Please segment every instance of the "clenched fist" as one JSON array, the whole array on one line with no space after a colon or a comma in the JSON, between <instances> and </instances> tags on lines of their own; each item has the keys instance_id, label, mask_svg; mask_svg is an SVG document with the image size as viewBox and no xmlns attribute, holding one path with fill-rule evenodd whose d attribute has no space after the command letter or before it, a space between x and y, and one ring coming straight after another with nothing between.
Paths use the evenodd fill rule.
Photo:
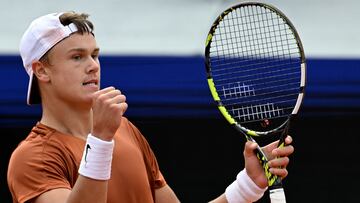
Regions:
<instances>
[{"instance_id":1,"label":"clenched fist","mask_svg":"<svg viewBox=\"0 0 360 203\"><path fill-rule=\"evenodd\" d=\"M121 94L121 91L112 87L108 87L98 91L94 93L93 98L93 103L92 107L93 115L93 123L92 134L102 140L107 141L111 141L116 131L120 125L121 119L128 106L126 102L126 99L125 95Z\"/></svg>"}]
</instances>

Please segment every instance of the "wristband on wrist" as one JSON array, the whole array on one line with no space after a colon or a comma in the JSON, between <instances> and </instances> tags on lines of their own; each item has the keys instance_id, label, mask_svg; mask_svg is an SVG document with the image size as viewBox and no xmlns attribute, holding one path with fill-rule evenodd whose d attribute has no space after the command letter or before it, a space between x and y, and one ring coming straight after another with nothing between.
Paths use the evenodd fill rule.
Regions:
<instances>
[{"instance_id":1,"label":"wristband on wrist","mask_svg":"<svg viewBox=\"0 0 360 203\"><path fill-rule=\"evenodd\" d=\"M263 189L258 187L247 174L246 169L245 169L238 173L236 180L226 188L225 193L226 198L229 203L241 203L254 202L258 200L262 197L264 193L267 189L267 187Z\"/></svg>"},{"instance_id":2,"label":"wristband on wrist","mask_svg":"<svg viewBox=\"0 0 360 203\"><path fill-rule=\"evenodd\" d=\"M78 172L83 176L94 179L99 180L106 180L110 179L111 171L112 156L113 152L114 145L114 141L105 141L100 139L96 137L91 134L88 134L87 140Z\"/></svg>"}]
</instances>

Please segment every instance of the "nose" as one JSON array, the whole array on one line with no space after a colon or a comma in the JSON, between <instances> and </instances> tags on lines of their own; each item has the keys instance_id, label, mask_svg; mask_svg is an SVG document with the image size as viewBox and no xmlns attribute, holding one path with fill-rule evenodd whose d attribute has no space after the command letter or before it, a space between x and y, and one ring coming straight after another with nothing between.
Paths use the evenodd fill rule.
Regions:
<instances>
[{"instance_id":1,"label":"nose","mask_svg":"<svg viewBox=\"0 0 360 203\"><path fill-rule=\"evenodd\" d=\"M89 57L89 63L87 67L87 72L90 73L98 72L100 68L100 63L98 58Z\"/></svg>"}]
</instances>

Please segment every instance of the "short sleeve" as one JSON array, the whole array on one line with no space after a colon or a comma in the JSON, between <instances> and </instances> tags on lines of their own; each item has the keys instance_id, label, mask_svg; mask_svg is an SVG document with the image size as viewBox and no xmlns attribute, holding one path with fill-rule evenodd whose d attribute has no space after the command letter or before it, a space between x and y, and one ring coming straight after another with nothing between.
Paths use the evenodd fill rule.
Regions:
<instances>
[{"instance_id":1,"label":"short sleeve","mask_svg":"<svg viewBox=\"0 0 360 203\"><path fill-rule=\"evenodd\" d=\"M130 127L134 130L134 134L136 135L137 142L138 141L144 157L144 159L146 166L149 178L151 179L151 186L155 189L161 188L167 184L166 181L161 172L155 155L148 142L138 129L129 120L129 123Z\"/></svg>"},{"instance_id":2,"label":"short sleeve","mask_svg":"<svg viewBox=\"0 0 360 203\"><path fill-rule=\"evenodd\" d=\"M12 154L9 162L7 178L8 178L8 185L14 199L18 202L25 202L36 197L45 192L57 188L64 188L71 189L73 180L71 180L77 177L71 177L74 170L70 168L76 168L75 160L69 159L69 155L65 155L66 151L58 141L37 141L36 139L30 141L24 140ZM37 139L42 139L39 135Z\"/></svg>"}]
</instances>

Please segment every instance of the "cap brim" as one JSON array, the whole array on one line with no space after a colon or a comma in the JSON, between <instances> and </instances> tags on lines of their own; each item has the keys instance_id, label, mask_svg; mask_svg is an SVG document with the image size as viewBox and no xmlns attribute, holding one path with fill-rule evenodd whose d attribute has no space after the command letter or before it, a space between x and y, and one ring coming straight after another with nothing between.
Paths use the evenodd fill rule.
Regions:
<instances>
[{"instance_id":1,"label":"cap brim","mask_svg":"<svg viewBox=\"0 0 360 203\"><path fill-rule=\"evenodd\" d=\"M30 105L35 104L39 104L41 103L41 99L38 85L36 75L35 77L32 73L29 79L28 91L27 96L27 104Z\"/></svg>"}]
</instances>

